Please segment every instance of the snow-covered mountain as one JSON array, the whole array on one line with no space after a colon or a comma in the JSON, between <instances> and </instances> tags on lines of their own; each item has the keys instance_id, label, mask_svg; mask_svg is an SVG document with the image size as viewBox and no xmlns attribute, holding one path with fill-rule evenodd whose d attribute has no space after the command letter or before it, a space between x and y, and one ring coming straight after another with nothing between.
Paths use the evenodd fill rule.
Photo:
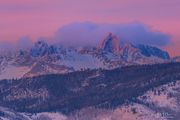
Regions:
<instances>
[{"instance_id":1,"label":"snow-covered mountain","mask_svg":"<svg viewBox=\"0 0 180 120\"><path fill-rule=\"evenodd\" d=\"M115 34L109 33L102 41L97 47L84 47L80 48L70 47L63 47L59 45L49 45L44 41L37 41L34 45L30 50L20 50L16 52L10 54L0 55L0 79L18 78L34 76L46 74L61 73L65 73L79 70L90 69L101 68L106 69L110 69L123 66L141 64L153 64L158 63L169 62L170 57L169 57L168 53L155 47L144 45L133 45L129 43L125 43L121 44L121 43Z\"/></svg>"}]
</instances>

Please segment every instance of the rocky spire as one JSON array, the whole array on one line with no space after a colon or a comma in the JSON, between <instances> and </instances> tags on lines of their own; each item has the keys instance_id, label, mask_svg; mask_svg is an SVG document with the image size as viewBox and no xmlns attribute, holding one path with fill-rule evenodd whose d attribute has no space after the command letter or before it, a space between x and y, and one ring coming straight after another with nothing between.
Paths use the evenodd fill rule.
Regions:
<instances>
[{"instance_id":1,"label":"rocky spire","mask_svg":"<svg viewBox=\"0 0 180 120\"><path fill-rule=\"evenodd\" d=\"M108 33L108 34L102 41L99 46L99 49L103 50L103 51L115 53L119 53L120 49L120 45L119 40L116 35L112 34L113 33Z\"/></svg>"}]
</instances>

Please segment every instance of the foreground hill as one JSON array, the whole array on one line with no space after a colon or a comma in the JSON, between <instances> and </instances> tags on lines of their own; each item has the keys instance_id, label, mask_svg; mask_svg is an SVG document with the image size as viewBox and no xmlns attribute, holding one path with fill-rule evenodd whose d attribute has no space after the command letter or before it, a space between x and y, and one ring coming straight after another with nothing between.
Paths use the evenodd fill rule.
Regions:
<instances>
[{"instance_id":1,"label":"foreground hill","mask_svg":"<svg viewBox=\"0 0 180 120\"><path fill-rule=\"evenodd\" d=\"M143 95L138 97L136 102L129 102L119 106L113 109L107 108L99 108L91 106L92 107L86 107L71 113L67 115L57 111L55 112L51 112L29 113L24 113L19 112L6 108L0 107L0 119L3 120L56 120L179 120L180 114L180 102L179 104L180 96L180 80L177 80L177 82L171 82L164 85L160 85L160 86L148 91L144 94Z\"/></svg>"},{"instance_id":2,"label":"foreground hill","mask_svg":"<svg viewBox=\"0 0 180 120\"><path fill-rule=\"evenodd\" d=\"M0 106L7 107L11 108L18 111L27 112L54 111L59 111L63 113L68 114L74 111L84 108L88 107L105 108L111 108L113 109L129 101L137 102L139 101L137 98L147 92L147 91L157 87L171 82L175 82L180 79L180 63L169 63L167 64L145 65L124 67L111 70L99 70L101 69L93 70L79 71L62 75L55 75L55 74L36 77L30 78L23 78L19 80L6 80L0 81Z\"/></svg>"}]
</instances>

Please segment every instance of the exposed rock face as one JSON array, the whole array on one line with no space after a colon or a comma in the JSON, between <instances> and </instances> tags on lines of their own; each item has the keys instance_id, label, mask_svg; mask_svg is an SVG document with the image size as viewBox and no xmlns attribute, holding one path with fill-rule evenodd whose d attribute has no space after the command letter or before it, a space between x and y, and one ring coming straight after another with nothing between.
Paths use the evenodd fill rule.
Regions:
<instances>
[{"instance_id":1,"label":"exposed rock face","mask_svg":"<svg viewBox=\"0 0 180 120\"><path fill-rule=\"evenodd\" d=\"M100 43L99 48L102 50L107 52L118 53L120 52L120 43L116 35L112 34L113 33L108 33L108 35L104 38L106 39L102 39L104 40Z\"/></svg>"}]
</instances>

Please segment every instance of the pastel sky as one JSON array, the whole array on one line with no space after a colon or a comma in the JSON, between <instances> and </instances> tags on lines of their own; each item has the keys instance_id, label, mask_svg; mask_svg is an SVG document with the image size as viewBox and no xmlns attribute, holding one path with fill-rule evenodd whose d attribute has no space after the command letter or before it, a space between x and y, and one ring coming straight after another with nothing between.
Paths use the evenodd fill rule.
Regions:
<instances>
[{"instance_id":1,"label":"pastel sky","mask_svg":"<svg viewBox=\"0 0 180 120\"><path fill-rule=\"evenodd\" d=\"M71 23L78 22L84 22L88 21L93 22L97 24L101 24L105 23L110 24L119 24L135 22L139 22L150 26L153 30L160 31L167 34L171 36L172 43L168 45L163 47L165 49L169 51L172 56L180 55L180 0L0 0L0 41L11 41L15 42L20 38L24 36L29 36L33 40L34 40L42 36L47 37L53 36L56 31L63 26Z\"/></svg>"}]
</instances>

